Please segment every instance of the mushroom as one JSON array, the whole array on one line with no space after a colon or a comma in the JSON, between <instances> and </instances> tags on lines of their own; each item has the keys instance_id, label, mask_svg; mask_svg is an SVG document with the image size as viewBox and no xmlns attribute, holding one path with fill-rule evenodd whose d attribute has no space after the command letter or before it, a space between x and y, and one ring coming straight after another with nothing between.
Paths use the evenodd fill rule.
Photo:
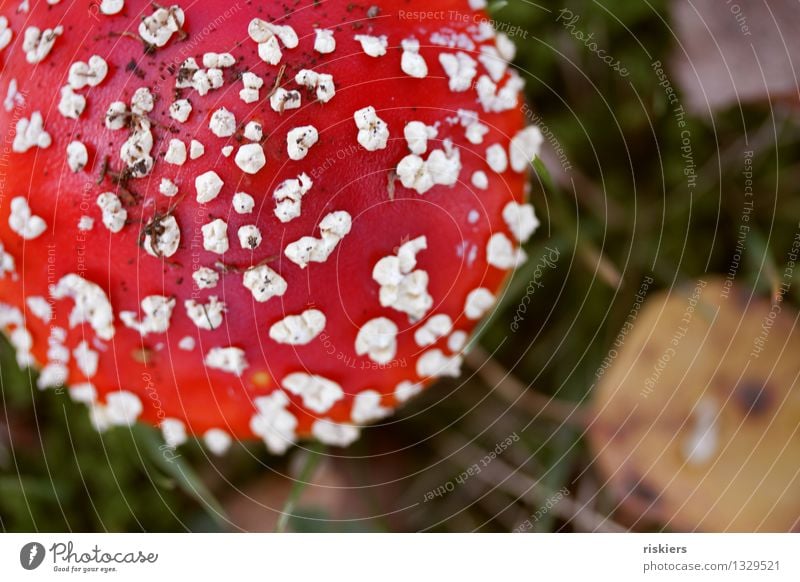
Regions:
<instances>
[{"instance_id":1,"label":"mushroom","mask_svg":"<svg viewBox=\"0 0 800 582\"><path fill-rule=\"evenodd\" d=\"M143 421L159 425L172 445L198 435L214 453L223 453L235 439L260 438L276 454L303 437L343 446L357 439L359 427L384 417L439 376L458 376L465 336L494 302L538 222L525 197L526 172L542 141L538 128L524 126L520 76L508 65L514 46L467 2L441 2L450 19L428 23L409 17L407 2L321 3L287 14L283 5L263 3L232 8L222 0L161 6L144 1L126 0L97 15L87 37L85 15L66 4L32 3L28 12L1 10L9 38L0 51L5 107L0 110L0 129L14 139L0 190L0 323L16 348L20 364L39 366L41 389L67 384L73 397L89 405L97 429ZM42 33L34 48L26 39L33 26Z\"/></svg>"},{"instance_id":2,"label":"mushroom","mask_svg":"<svg viewBox=\"0 0 800 582\"><path fill-rule=\"evenodd\" d=\"M655 521L670 529L682 531L796 531L800 515L800 499L794 494L800 481L797 469L800 458L797 429L800 401L797 390L799 337L795 325L796 315L733 285L717 279L693 283L649 299L621 333L611 363L595 392L589 437L598 465L624 512L643 527Z\"/></svg>"}]
</instances>

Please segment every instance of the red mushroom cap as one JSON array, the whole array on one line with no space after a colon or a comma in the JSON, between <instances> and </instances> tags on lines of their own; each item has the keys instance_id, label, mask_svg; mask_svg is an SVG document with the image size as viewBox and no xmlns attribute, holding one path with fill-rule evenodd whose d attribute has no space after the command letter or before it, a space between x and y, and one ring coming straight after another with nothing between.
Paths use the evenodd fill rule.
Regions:
<instances>
[{"instance_id":1,"label":"red mushroom cap","mask_svg":"<svg viewBox=\"0 0 800 582\"><path fill-rule=\"evenodd\" d=\"M507 275L525 256L518 247L538 226L532 207L524 204L525 172L542 139L536 128L524 128L520 77L506 62L514 57L510 39L493 31L485 13L465 1L305 2L289 11L280 3L206 1L163 7L139 0L104 0L100 2L38 2L0 9L0 94L6 95L0 118L5 141L0 198L0 325L9 335L22 365L40 365L39 387L70 385L69 395L88 404L97 429L143 420L161 426L169 443L179 444L187 433L202 436L213 451L222 452L232 438L261 437L272 452L282 453L295 439L312 436L332 445L346 445L358 435L358 426L380 419L438 375L457 375L467 335L492 304Z\"/></svg>"}]
</instances>

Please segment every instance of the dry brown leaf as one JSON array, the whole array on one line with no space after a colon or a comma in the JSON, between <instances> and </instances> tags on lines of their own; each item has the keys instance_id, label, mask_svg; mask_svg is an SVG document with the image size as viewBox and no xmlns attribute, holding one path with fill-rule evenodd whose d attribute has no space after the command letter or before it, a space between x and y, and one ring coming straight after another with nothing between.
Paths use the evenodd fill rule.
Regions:
<instances>
[{"instance_id":1,"label":"dry brown leaf","mask_svg":"<svg viewBox=\"0 0 800 582\"><path fill-rule=\"evenodd\" d=\"M616 359L595 393L590 438L597 464L624 510L642 526L640 519L655 521L675 530L736 531L796 531L800 520L800 395L800 337L795 326L796 314L784 303L776 310L769 301L734 288L727 293L721 281L711 281L650 298L642 309Z\"/></svg>"}]
</instances>

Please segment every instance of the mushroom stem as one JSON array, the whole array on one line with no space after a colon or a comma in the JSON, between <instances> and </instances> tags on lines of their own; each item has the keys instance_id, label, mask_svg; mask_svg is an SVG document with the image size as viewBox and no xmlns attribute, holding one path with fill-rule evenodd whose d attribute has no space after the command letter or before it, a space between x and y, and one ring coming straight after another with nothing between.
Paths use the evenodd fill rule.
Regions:
<instances>
[{"instance_id":1,"label":"mushroom stem","mask_svg":"<svg viewBox=\"0 0 800 582\"><path fill-rule=\"evenodd\" d=\"M565 424L571 425L582 430L588 426L589 420L585 411L582 406L550 397L529 389L509 371L488 354L481 346L475 345L465 356L465 362L470 367L489 385L494 389L495 393L508 403L522 408L535 416L541 416Z\"/></svg>"}]
</instances>

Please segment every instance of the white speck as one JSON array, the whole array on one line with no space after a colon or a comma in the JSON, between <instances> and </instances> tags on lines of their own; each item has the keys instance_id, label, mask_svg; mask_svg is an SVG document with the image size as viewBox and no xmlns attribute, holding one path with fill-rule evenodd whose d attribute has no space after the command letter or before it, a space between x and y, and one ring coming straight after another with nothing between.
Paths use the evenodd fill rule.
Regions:
<instances>
[{"instance_id":1,"label":"white speck","mask_svg":"<svg viewBox=\"0 0 800 582\"><path fill-rule=\"evenodd\" d=\"M81 216L78 222L78 229L82 231L92 231L94 224L94 219L88 216L84 215L85 216Z\"/></svg>"},{"instance_id":2,"label":"white speck","mask_svg":"<svg viewBox=\"0 0 800 582\"><path fill-rule=\"evenodd\" d=\"M191 336L185 336L178 342L178 348L184 351L193 351L196 345L195 339Z\"/></svg>"},{"instance_id":3,"label":"white speck","mask_svg":"<svg viewBox=\"0 0 800 582\"><path fill-rule=\"evenodd\" d=\"M258 18L254 18L248 25L248 33L251 39L257 43L264 43L274 36L278 37L283 45L287 48L292 49L298 46L299 40L296 33L292 27L287 25L275 25Z\"/></svg>"},{"instance_id":4,"label":"white speck","mask_svg":"<svg viewBox=\"0 0 800 582\"><path fill-rule=\"evenodd\" d=\"M139 397L128 391L121 390L106 395L106 411L107 417L111 424L115 426L130 426L134 424L143 410L143 406Z\"/></svg>"},{"instance_id":5,"label":"white speck","mask_svg":"<svg viewBox=\"0 0 800 582\"><path fill-rule=\"evenodd\" d=\"M25 53L26 57L26 61L30 64L35 64L44 60L51 51L55 43L57 37L63 33L63 27L59 25L52 29L46 29L43 31L34 26L27 27L24 32L24 36L22 45L22 49Z\"/></svg>"},{"instance_id":6,"label":"white speck","mask_svg":"<svg viewBox=\"0 0 800 582\"><path fill-rule=\"evenodd\" d=\"M436 137L438 132L435 127L426 125L419 121L410 121L404 128L404 135L409 149L412 153L418 156L424 154L427 150L427 141Z\"/></svg>"},{"instance_id":7,"label":"white speck","mask_svg":"<svg viewBox=\"0 0 800 582\"><path fill-rule=\"evenodd\" d=\"M478 60L483 64L492 80L496 83L500 81L505 74L508 64L500 55L498 50L494 47L489 45L484 45L480 47L481 53L478 57Z\"/></svg>"},{"instance_id":8,"label":"white speck","mask_svg":"<svg viewBox=\"0 0 800 582\"><path fill-rule=\"evenodd\" d=\"M474 187L479 189L484 190L488 188L488 178L485 172L481 171L477 171L472 174L471 179L471 183Z\"/></svg>"},{"instance_id":9,"label":"white speck","mask_svg":"<svg viewBox=\"0 0 800 582\"><path fill-rule=\"evenodd\" d=\"M515 248L513 244L504 233L495 233L490 238L487 244L487 262L491 265L500 269L512 269L524 263L527 257L524 251L519 248Z\"/></svg>"},{"instance_id":10,"label":"white speck","mask_svg":"<svg viewBox=\"0 0 800 582\"><path fill-rule=\"evenodd\" d=\"M218 137L230 137L235 133L236 127L236 121L234 115L229 111L223 107L215 111L212 115L209 122L209 127L212 133Z\"/></svg>"},{"instance_id":11,"label":"white speck","mask_svg":"<svg viewBox=\"0 0 800 582\"><path fill-rule=\"evenodd\" d=\"M169 197L173 197L178 194L178 188L176 184L171 180L167 178L162 178L159 187L159 192L163 195Z\"/></svg>"},{"instance_id":12,"label":"white speck","mask_svg":"<svg viewBox=\"0 0 800 582\"><path fill-rule=\"evenodd\" d=\"M420 327L415 331L414 338L418 346L422 347L426 347L435 343L440 338L449 334L452 329L452 320L447 314L438 314L431 317Z\"/></svg>"},{"instance_id":13,"label":"white speck","mask_svg":"<svg viewBox=\"0 0 800 582\"><path fill-rule=\"evenodd\" d=\"M397 339L398 329L395 323L387 318L381 317L367 321L360 329L355 340L355 350L358 355L366 355L373 361L380 364L385 364L391 361L395 356L397 348Z\"/></svg>"},{"instance_id":14,"label":"white speck","mask_svg":"<svg viewBox=\"0 0 800 582\"><path fill-rule=\"evenodd\" d=\"M519 204L514 201L510 201L505 206L502 213L503 218L514 236L520 242L526 242L537 229L540 223L535 214L533 206L529 204Z\"/></svg>"},{"instance_id":15,"label":"white speck","mask_svg":"<svg viewBox=\"0 0 800 582\"><path fill-rule=\"evenodd\" d=\"M261 124L255 121L251 121L246 124L243 132L243 136L248 140L256 142L260 141L263 137L263 128Z\"/></svg>"},{"instance_id":16,"label":"white speck","mask_svg":"<svg viewBox=\"0 0 800 582\"><path fill-rule=\"evenodd\" d=\"M104 121L105 127L110 130L118 130L124 128L127 122L127 106L124 102L116 101L110 104L105 114Z\"/></svg>"},{"instance_id":17,"label":"white speck","mask_svg":"<svg viewBox=\"0 0 800 582\"><path fill-rule=\"evenodd\" d=\"M266 160L262 146L258 143L249 143L241 146L237 152L235 158L236 165L244 172L248 174L255 174L265 166Z\"/></svg>"},{"instance_id":18,"label":"white speck","mask_svg":"<svg viewBox=\"0 0 800 582\"><path fill-rule=\"evenodd\" d=\"M113 317L113 310L105 292L97 285L88 281L79 275L70 273L61 278L57 284L50 289L51 296L55 299L72 298L75 304L69 316L69 326L73 328L87 321L99 338L105 340L109 340L114 336Z\"/></svg>"},{"instance_id":19,"label":"white speck","mask_svg":"<svg viewBox=\"0 0 800 582\"><path fill-rule=\"evenodd\" d=\"M518 104L520 92L524 87L524 82L515 71L512 70L511 74L503 87L498 90L498 86L486 75L481 75L478 80L476 87L479 101L486 112L504 112L515 108Z\"/></svg>"},{"instance_id":20,"label":"white speck","mask_svg":"<svg viewBox=\"0 0 800 582\"><path fill-rule=\"evenodd\" d=\"M104 59L97 55L93 55L87 62L77 61L71 65L68 75L68 84L74 89L78 90L87 86L94 87L100 84L106 78L108 71L108 65Z\"/></svg>"},{"instance_id":21,"label":"white speck","mask_svg":"<svg viewBox=\"0 0 800 582\"><path fill-rule=\"evenodd\" d=\"M318 142L319 136L317 130L314 126L303 126L290 130L287 135L287 152L290 159L295 161L303 159L307 154L309 149Z\"/></svg>"},{"instance_id":22,"label":"white speck","mask_svg":"<svg viewBox=\"0 0 800 582\"><path fill-rule=\"evenodd\" d=\"M459 330L454 332L448 337L447 344L448 348L451 352L456 353L460 352L466 345L468 338L468 336L466 332Z\"/></svg>"},{"instance_id":23,"label":"white speck","mask_svg":"<svg viewBox=\"0 0 800 582\"><path fill-rule=\"evenodd\" d=\"M198 141L193 139L190 143L190 159L194 160L200 157L204 154L205 149L203 144Z\"/></svg>"},{"instance_id":24,"label":"white speck","mask_svg":"<svg viewBox=\"0 0 800 582\"><path fill-rule=\"evenodd\" d=\"M183 444L187 441L187 438L185 424L180 420L172 418L166 418L161 421L160 426L165 443L167 447L174 448Z\"/></svg>"},{"instance_id":25,"label":"white speck","mask_svg":"<svg viewBox=\"0 0 800 582\"><path fill-rule=\"evenodd\" d=\"M395 387L394 394L397 401L402 403L407 401L421 392L424 387L420 384L407 381L402 381Z\"/></svg>"},{"instance_id":26,"label":"white speck","mask_svg":"<svg viewBox=\"0 0 800 582\"><path fill-rule=\"evenodd\" d=\"M154 96L148 88L145 87L141 87L136 89L131 99L131 111L137 115L145 115L154 109Z\"/></svg>"},{"instance_id":27,"label":"white speck","mask_svg":"<svg viewBox=\"0 0 800 582\"><path fill-rule=\"evenodd\" d=\"M387 416L391 413L391 409L381 406L382 397L380 393L374 390L365 390L355 396L351 413L351 417L352 421L358 424L364 424L378 420Z\"/></svg>"},{"instance_id":28,"label":"white speck","mask_svg":"<svg viewBox=\"0 0 800 582\"><path fill-rule=\"evenodd\" d=\"M124 0L101 0L99 8L101 13L105 15L109 16L117 14L123 10L124 4Z\"/></svg>"},{"instance_id":29,"label":"white speck","mask_svg":"<svg viewBox=\"0 0 800 582\"><path fill-rule=\"evenodd\" d=\"M244 72L242 75L242 81L244 88L239 93L240 99L246 103L254 103L260 99L259 91L265 82L257 75L251 72Z\"/></svg>"},{"instance_id":30,"label":"white speck","mask_svg":"<svg viewBox=\"0 0 800 582\"><path fill-rule=\"evenodd\" d=\"M301 95L299 91L295 90L287 90L279 87L270 98L270 105L273 111L280 113L282 113L286 110L296 109L301 106Z\"/></svg>"},{"instance_id":31,"label":"white speck","mask_svg":"<svg viewBox=\"0 0 800 582\"><path fill-rule=\"evenodd\" d=\"M410 321L416 321L422 318L433 305L433 300L427 290L428 280L427 272L420 270L413 270L416 266L416 253L427 248L427 240L425 236L420 236L400 246L396 255L389 255L379 260L373 268L372 277L380 286L379 299L382 306L389 307L408 314Z\"/></svg>"},{"instance_id":32,"label":"white speck","mask_svg":"<svg viewBox=\"0 0 800 582\"><path fill-rule=\"evenodd\" d=\"M421 355L417 361L416 368L417 374L423 378L452 377L458 377L461 372L461 365L463 360L460 355L446 356L440 349L431 349Z\"/></svg>"},{"instance_id":33,"label":"white speck","mask_svg":"<svg viewBox=\"0 0 800 582\"><path fill-rule=\"evenodd\" d=\"M330 54L336 49L336 42L332 30L324 29L315 29L315 35L314 50L322 54Z\"/></svg>"},{"instance_id":34,"label":"white speck","mask_svg":"<svg viewBox=\"0 0 800 582\"><path fill-rule=\"evenodd\" d=\"M79 141L73 141L68 144L66 151L67 155L67 165L72 172L75 173L82 171L88 163L88 152L86 146Z\"/></svg>"},{"instance_id":35,"label":"white speck","mask_svg":"<svg viewBox=\"0 0 800 582\"><path fill-rule=\"evenodd\" d=\"M252 212L255 202L252 196L243 192L237 192L233 198L233 206L235 211L239 214L247 214Z\"/></svg>"},{"instance_id":36,"label":"white speck","mask_svg":"<svg viewBox=\"0 0 800 582\"><path fill-rule=\"evenodd\" d=\"M309 191L313 183L306 173L302 173L295 179L288 179L284 181L277 187L273 193L273 197L276 201L276 206L274 211L275 215L282 223L286 223L301 215L301 202L304 195Z\"/></svg>"},{"instance_id":37,"label":"white speck","mask_svg":"<svg viewBox=\"0 0 800 582\"><path fill-rule=\"evenodd\" d=\"M476 288L469 293L466 299L464 310L465 316L469 319L476 320L482 318L485 313L493 306L496 300L495 296L487 288Z\"/></svg>"},{"instance_id":38,"label":"white speck","mask_svg":"<svg viewBox=\"0 0 800 582\"><path fill-rule=\"evenodd\" d=\"M302 69L295 75L295 81L300 85L305 87L310 90L314 90L317 98L320 102L325 103L331 100L335 94L335 87L332 75L328 74L321 74L309 69Z\"/></svg>"},{"instance_id":39,"label":"white speck","mask_svg":"<svg viewBox=\"0 0 800 582\"><path fill-rule=\"evenodd\" d=\"M141 309L143 316L141 320L137 318L137 313L132 311L123 311L119 313L120 319L125 326L138 332L143 337L150 333L157 334L166 332L169 328L171 316L176 302L176 299L158 295L152 295L144 298L141 302Z\"/></svg>"},{"instance_id":40,"label":"white speck","mask_svg":"<svg viewBox=\"0 0 800 582\"><path fill-rule=\"evenodd\" d=\"M181 30L185 19L183 10L175 4L168 8L160 7L155 10L152 14L144 18L140 24L138 30L140 37L148 44L157 47L164 47L176 31Z\"/></svg>"},{"instance_id":41,"label":"white speck","mask_svg":"<svg viewBox=\"0 0 800 582\"><path fill-rule=\"evenodd\" d=\"M238 229L237 234L241 248L253 250L261 244L262 240L262 234L256 225L244 225Z\"/></svg>"},{"instance_id":42,"label":"white speck","mask_svg":"<svg viewBox=\"0 0 800 582\"><path fill-rule=\"evenodd\" d=\"M288 245L284 252L285 256L303 269L311 262L325 262L335 249L341 239L350 232L352 222L350 214L345 211L335 211L325 216L320 223L321 238L306 236Z\"/></svg>"},{"instance_id":43,"label":"white speck","mask_svg":"<svg viewBox=\"0 0 800 582\"><path fill-rule=\"evenodd\" d=\"M10 43L13 37L13 33L9 26L8 19L4 16L0 16L0 50L5 49Z\"/></svg>"},{"instance_id":44,"label":"white speck","mask_svg":"<svg viewBox=\"0 0 800 582\"><path fill-rule=\"evenodd\" d=\"M203 54L202 60L203 66L207 68L227 68L233 66L236 62L234 57L229 53L222 53L208 52Z\"/></svg>"},{"instance_id":45,"label":"white speck","mask_svg":"<svg viewBox=\"0 0 800 582\"><path fill-rule=\"evenodd\" d=\"M213 428L205 432L203 436L204 445L215 455L220 456L226 453L229 449L232 442L231 436L225 431L221 429Z\"/></svg>"},{"instance_id":46,"label":"white speck","mask_svg":"<svg viewBox=\"0 0 800 582\"><path fill-rule=\"evenodd\" d=\"M358 129L357 142L368 151L374 151L385 148L389 137L389 132L387 124L377 116L375 109L371 106L357 110L354 114L354 120Z\"/></svg>"},{"instance_id":47,"label":"white speck","mask_svg":"<svg viewBox=\"0 0 800 582\"><path fill-rule=\"evenodd\" d=\"M206 267L201 267L193 272L192 277L198 289L208 289L216 287L219 281L219 274L213 269Z\"/></svg>"},{"instance_id":48,"label":"white speck","mask_svg":"<svg viewBox=\"0 0 800 582\"><path fill-rule=\"evenodd\" d=\"M467 54L463 52L459 52L454 54L448 53L440 53L439 60L445 72L449 79L449 87L452 92L463 92L469 89L474 78L477 72L477 62Z\"/></svg>"},{"instance_id":49,"label":"white speck","mask_svg":"<svg viewBox=\"0 0 800 582\"><path fill-rule=\"evenodd\" d=\"M244 351L236 347L214 347L207 353L204 361L207 367L231 373L239 377L248 366Z\"/></svg>"},{"instance_id":50,"label":"white speck","mask_svg":"<svg viewBox=\"0 0 800 582\"><path fill-rule=\"evenodd\" d=\"M181 233L177 221L173 215L156 217L148 226L146 234L143 243L144 249L148 254L157 258L173 256L177 251L180 243ZM152 235L153 233L157 234L155 240ZM158 220L158 224L155 224L155 220Z\"/></svg>"},{"instance_id":51,"label":"white speck","mask_svg":"<svg viewBox=\"0 0 800 582\"><path fill-rule=\"evenodd\" d=\"M117 195L112 192L100 193L95 202L102 212L102 219L103 223L110 232L117 233L123 228L127 219L127 211L123 208L120 200Z\"/></svg>"},{"instance_id":52,"label":"white speck","mask_svg":"<svg viewBox=\"0 0 800 582\"><path fill-rule=\"evenodd\" d=\"M355 35L354 39L361 44L362 49L369 57L379 57L385 55L388 44L386 35L377 36L363 35Z\"/></svg>"},{"instance_id":53,"label":"white speck","mask_svg":"<svg viewBox=\"0 0 800 582\"><path fill-rule=\"evenodd\" d=\"M543 142L543 137L541 132L537 126L529 126L520 131L512 138L509 148L509 156L512 169L516 172L523 172L528 168L535 157L539 155L540 148Z\"/></svg>"},{"instance_id":54,"label":"white speck","mask_svg":"<svg viewBox=\"0 0 800 582\"><path fill-rule=\"evenodd\" d=\"M52 308L48 300L40 296L29 296L26 300L27 305L32 314L41 320L45 323L49 323L52 317ZM1 247L0 248L0 252L2 252Z\"/></svg>"},{"instance_id":55,"label":"white speck","mask_svg":"<svg viewBox=\"0 0 800 582\"><path fill-rule=\"evenodd\" d=\"M497 34L496 43L497 49L500 56L507 61L513 61L516 55L516 47L513 41L504 33L501 32Z\"/></svg>"},{"instance_id":56,"label":"white speck","mask_svg":"<svg viewBox=\"0 0 800 582\"><path fill-rule=\"evenodd\" d=\"M191 299L185 300L184 305L187 315L192 322L199 328L205 330L214 330L221 326L223 319L223 314L226 310L225 303L218 301L217 296L209 296L209 303L203 304Z\"/></svg>"},{"instance_id":57,"label":"white speck","mask_svg":"<svg viewBox=\"0 0 800 582\"><path fill-rule=\"evenodd\" d=\"M205 250L219 254L223 254L228 250L229 246L227 235L227 223L221 219L215 219L215 220L202 226L201 229L203 237L203 246Z\"/></svg>"},{"instance_id":58,"label":"white speck","mask_svg":"<svg viewBox=\"0 0 800 582\"><path fill-rule=\"evenodd\" d=\"M25 118L21 118L17 121L14 139L12 145L12 151L16 153L23 153L34 147L43 148L47 148L51 145L52 141L50 134L45 131L43 125L43 119L40 112L37 111L32 113L30 119Z\"/></svg>"},{"instance_id":59,"label":"white speck","mask_svg":"<svg viewBox=\"0 0 800 582\"><path fill-rule=\"evenodd\" d=\"M292 345L306 345L316 337L324 330L326 323L326 318L323 312L315 309L309 309L304 311L299 315L290 315L277 322L270 327L269 336L278 343Z\"/></svg>"},{"instance_id":60,"label":"white speck","mask_svg":"<svg viewBox=\"0 0 800 582\"><path fill-rule=\"evenodd\" d=\"M491 170L499 174L505 172L508 167L508 158L505 149L499 144L493 144L486 149L486 160Z\"/></svg>"},{"instance_id":61,"label":"white speck","mask_svg":"<svg viewBox=\"0 0 800 582\"><path fill-rule=\"evenodd\" d=\"M224 183L215 171L211 170L204 173L196 177L195 182L195 186L197 194L195 199L200 203L206 203L215 199L219 194Z\"/></svg>"},{"instance_id":62,"label":"white speck","mask_svg":"<svg viewBox=\"0 0 800 582\"><path fill-rule=\"evenodd\" d=\"M179 99L172 103L169 110L170 116L178 122L183 123L187 121L192 109L191 103L186 99Z\"/></svg>"},{"instance_id":63,"label":"white speck","mask_svg":"<svg viewBox=\"0 0 800 582\"><path fill-rule=\"evenodd\" d=\"M262 265L249 268L245 272L243 276L243 285L250 291L257 302L266 302L271 298L277 296L281 296L287 291L287 283L280 275L266 265Z\"/></svg>"},{"instance_id":64,"label":"white speck","mask_svg":"<svg viewBox=\"0 0 800 582\"><path fill-rule=\"evenodd\" d=\"M24 105L25 101L23 95L18 92L17 80L12 78L9 82L6 96L3 103L4 107L7 112L11 112L16 105Z\"/></svg>"},{"instance_id":65,"label":"white speck","mask_svg":"<svg viewBox=\"0 0 800 582\"><path fill-rule=\"evenodd\" d=\"M167 151L164 158L167 163L180 166L186 162L187 156L187 151L185 143L177 139L170 139Z\"/></svg>"},{"instance_id":66,"label":"white speck","mask_svg":"<svg viewBox=\"0 0 800 582\"><path fill-rule=\"evenodd\" d=\"M72 88L68 85L64 85L61 89L60 93L61 97L58 106L59 113L64 117L70 119L78 119L84 110L86 103L86 98L73 92Z\"/></svg>"},{"instance_id":67,"label":"white speck","mask_svg":"<svg viewBox=\"0 0 800 582\"><path fill-rule=\"evenodd\" d=\"M26 199L22 197L16 197L11 200L10 207L10 212L8 220L9 228L25 240L31 240L37 238L46 230L47 226L44 220L39 216L33 214Z\"/></svg>"},{"instance_id":68,"label":"white speck","mask_svg":"<svg viewBox=\"0 0 800 582\"><path fill-rule=\"evenodd\" d=\"M315 413L326 413L333 405L344 397L344 393L340 385L319 375L312 375L302 372L296 372L283 377L282 386L289 392L302 398L304 406Z\"/></svg>"},{"instance_id":69,"label":"white speck","mask_svg":"<svg viewBox=\"0 0 800 582\"><path fill-rule=\"evenodd\" d=\"M96 388L90 383L77 383L79 384L74 384L69 387L68 392L71 399L75 402L91 405L96 402L97 396Z\"/></svg>"},{"instance_id":70,"label":"white speck","mask_svg":"<svg viewBox=\"0 0 800 582\"><path fill-rule=\"evenodd\" d=\"M2 242L0 242L0 279L3 279L7 273L12 275L12 278L16 277L16 267L14 257L5 251ZM4 327L1 325L2 321L2 313L0 313L0 327Z\"/></svg>"},{"instance_id":71,"label":"white speck","mask_svg":"<svg viewBox=\"0 0 800 582\"><path fill-rule=\"evenodd\" d=\"M419 40L411 38L402 40L401 44L403 51L401 58L401 70L408 75L415 78L425 78L428 74L428 69L426 61L419 53Z\"/></svg>"},{"instance_id":72,"label":"white speck","mask_svg":"<svg viewBox=\"0 0 800 582\"><path fill-rule=\"evenodd\" d=\"M426 161L414 154L407 155L399 163L396 170L403 186L415 190L420 194L424 194L436 185L452 186L457 182L461 167L459 151L453 147L451 143L445 140L445 150L439 149L432 150Z\"/></svg>"},{"instance_id":73,"label":"white speck","mask_svg":"<svg viewBox=\"0 0 800 582\"><path fill-rule=\"evenodd\" d=\"M296 439L297 418L286 409L289 403L288 397L281 390L277 390L268 395L257 397L254 401L258 413L250 419L250 427L253 433L261 437L270 452L274 454L284 454Z\"/></svg>"},{"instance_id":74,"label":"white speck","mask_svg":"<svg viewBox=\"0 0 800 582\"><path fill-rule=\"evenodd\" d=\"M38 388L42 390L53 387L61 386L66 384L69 373L68 369L64 364L58 363L49 363L42 368L36 383Z\"/></svg>"},{"instance_id":75,"label":"white speck","mask_svg":"<svg viewBox=\"0 0 800 582\"><path fill-rule=\"evenodd\" d=\"M312 433L314 437L325 445L344 447L348 446L358 439L360 432L358 427L352 425L337 423L328 419L317 419L312 426Z\"/></svg>"}]
</instances>

